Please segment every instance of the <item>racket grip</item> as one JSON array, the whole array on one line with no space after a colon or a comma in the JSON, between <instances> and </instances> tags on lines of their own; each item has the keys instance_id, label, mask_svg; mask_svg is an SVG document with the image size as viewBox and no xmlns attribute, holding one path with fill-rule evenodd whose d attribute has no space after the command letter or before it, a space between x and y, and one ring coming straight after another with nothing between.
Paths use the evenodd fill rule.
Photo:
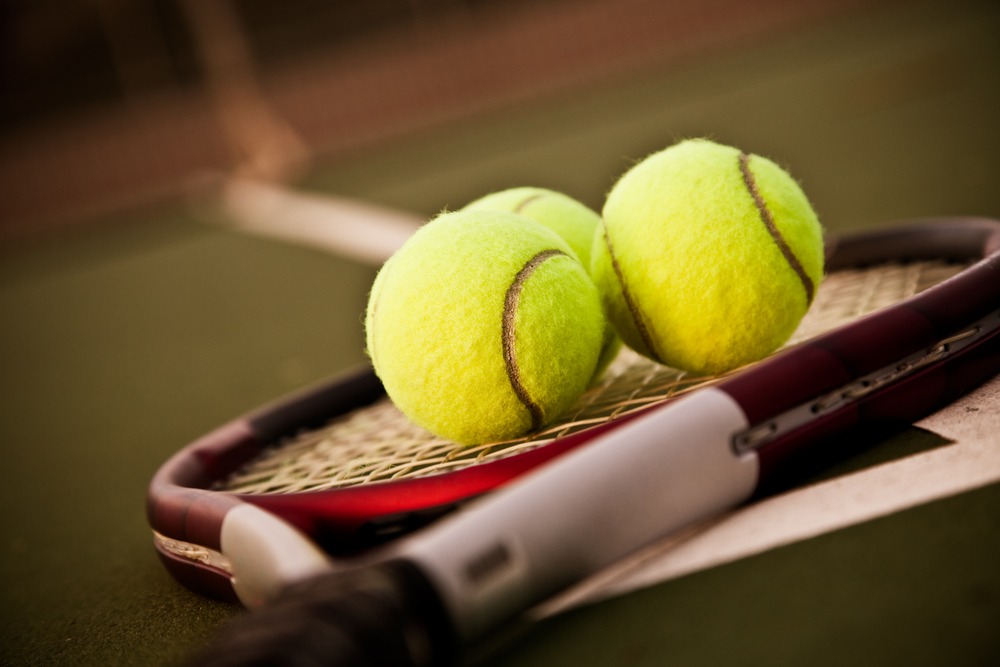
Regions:
<instances>
[{"instance_id":1,"label":"racket grip","mask_svg":"<svg viewBox=\"0 0 1000 667\"><path fill-rule=\"evenodd\" d=\"M233 667L292 665L299 667L365 667L372 666L415 667L453 664L456 652L455 634L437 594L421 571L413 564L403 560L394 560L359 569L333 571L302 580L287 587L268 605L236 620L226 627L209 647L187 664L192 666Z\"/></svg>"}]
</instances>

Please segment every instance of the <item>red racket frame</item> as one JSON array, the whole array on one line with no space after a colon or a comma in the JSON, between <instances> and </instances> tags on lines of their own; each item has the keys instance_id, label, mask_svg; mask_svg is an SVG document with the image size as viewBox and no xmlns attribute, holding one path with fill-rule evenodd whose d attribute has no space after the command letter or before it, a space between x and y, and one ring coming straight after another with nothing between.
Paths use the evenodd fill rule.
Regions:
<instances>
[{"instance_id":1,"label":"red racket frame","mask_svg":"<svg viewBox=\"0 0 1000 667\"><path fill-rule=\"evenodd\" d=\"M286 494L235 494L210 490L212 485L284 438L371 403L385 395L371 368L364 368L235 419L186 446L163 465L150 482L147 503L148 524L163 537L214 551L220 550L220 528L227 511L247 502L276 514L312 538L332 555L347 555L424 525L461 503L486 492L620 425L626 418L593 427L520 454L442 474L321 491ZM1000 305L1000 221L976 218L942 218L905 224L828 239L827 269L834 270L896 260L934 260L977 261L958 275L907 300L780 353L717 385L736 399L755 425L934 345L975 320L990 316ZM806 426L781 435L757 449L761 467L760 487L800 463L802 451L821 451L824 439L863 424L909 424L1000 372L1000 335L990 335L969 346L960 357L933 363ZM228 572L205 559L182 557L157 542L157 551L169 572L185 586L209 596L235 600ZM780 378L779 391L760 392L759 377Z\"/></svg>"}]
</instances>

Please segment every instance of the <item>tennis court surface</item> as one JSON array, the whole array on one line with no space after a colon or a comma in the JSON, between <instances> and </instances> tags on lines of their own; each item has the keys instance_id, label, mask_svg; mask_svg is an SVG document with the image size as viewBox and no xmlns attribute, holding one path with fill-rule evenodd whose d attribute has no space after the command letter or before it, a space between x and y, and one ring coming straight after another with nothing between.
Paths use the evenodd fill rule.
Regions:
<instances>
[{"instance_id":1,"label":"tennis court surface","mask_svg":"<svg viewBox=\"0 0 1000 667\"><path fill-rule=\"evenodd\" d=\"M144 507L147 485L161 463L191 440L251 409L365 362L362 320L376 261L341 256L314 238L285 239L234 229L191 185L234 164L224 132L206 118L209 102L173 97L155 113L81 112L72 122L23 124L5 133L0 149L3 232L0 253L0 427L6 454L0 570L0 662L7 664L174 664L206 644L241 607L199 596L172 580L156 557ZM987 2L791 3L713 3L718 29L705 12L679 5L665 14L634 0L619 6L649 12L648 24L662 31L673 20L669 41L644 32L613 3L545 3L545 11L511 2L491 29L475 23L477 2L453 27L455 43L401 57L398 44L407 27L368 36L379 57L348 50L262 73L264 95L317 153L288 182L295 193L341 198L425 218L506 186L537 185L565 191L597 209L614 180L636 160L685 136L708 136L775 159L797 176L829 231L840 233L921 217L966 216L1000 219L1000 10ZM954 404L765 499L656 543L532 612L530 621L474 648L466 662L479 665L987 665L1000 653L1000 384L995 378ZM534 44L497 65L486 47L468 47L470 63L447 70L476 29L487 45ZM389 96L380 81L394 69L427 76ZM635 30L629 50L586 32L603 20L619 43ZM273 136L282 167L295 166L295 146ZM545 44L537 26L563 41L574 28L582 45ZM535 17L536 28L516 27L519 11ZM483 87L483 72L499 78L496 87Z\"/></svg>"}]
</instances>

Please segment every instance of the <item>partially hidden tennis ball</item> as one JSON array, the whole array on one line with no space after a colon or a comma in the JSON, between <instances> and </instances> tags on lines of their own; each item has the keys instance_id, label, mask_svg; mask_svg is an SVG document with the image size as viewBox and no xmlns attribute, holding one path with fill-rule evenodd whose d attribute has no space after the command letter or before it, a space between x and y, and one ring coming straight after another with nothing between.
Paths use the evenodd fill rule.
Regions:
<instances>
[{"instance_id":1,"label":"partially hidden tennis ball","mask_svg":"<svg viewBox=\"0 0 1000 667\"><path fill-rule=\"evenodd\" d=\"M551 230L517 214L484 210L469 210L442 214L422 227L384 264L373 285L366 316L367 351L389 397L410 420L439 436L465 445L512 439L541 427L565 411L587 387L599 359L606 322L596 287L568 244Z\"/></svg>"},{"instance_id":2,"label":"partially hidden tennis ball","mask_svg":"<svg viewBox=\"0 0 1000 667\"><path fill-rule=\"evenodd\" d=\"M718 374L764 357L787 341L811 304L823 274L822 226L798 183L771 160L706 140L687 140L648 157L627 171L611 190L605 202L602 227L595 236L591 272L602 293L605 308L625 342L640 353L669 366L699 374Z\"/></svg>"},{"instance_id":3,"label":"partially hidden tennis ball","mask_svg":"<svg viewBox=\"0 0 1000 667\"><path fill-rule=\"evenodd\" d=\"M541 187L521 186L490 193L466 205L463 210L491 210L512 212L534 220L555 232L565 240L584 266L589 271L594 236L601 221L599 214L581 202L561 192ZM621 347L622 343L609 321L605 331L605 338L599 363L595 369L595 381L615 358Z\"/></svg>"},{"instance_id":4,"label":"partially hidden tennis ball","mask_svg":"<svg viewBox=\"0 0 1000 667\"><path fill-rule=\"evenodd\" d=\"M465 210L492 210L513 212L529 218L551 229L566 241L585 267L590 266L593 237L600 221L599 214L575 199L560 192L544 188L526 186L507 189L489 194L468 204Z\"/></svg>"}]
</instances>

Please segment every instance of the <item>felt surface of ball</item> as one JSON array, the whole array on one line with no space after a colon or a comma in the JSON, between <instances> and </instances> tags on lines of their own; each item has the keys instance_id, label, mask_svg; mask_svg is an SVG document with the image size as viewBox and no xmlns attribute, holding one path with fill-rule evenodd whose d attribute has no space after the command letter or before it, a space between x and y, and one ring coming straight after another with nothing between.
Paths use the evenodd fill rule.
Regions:
<instances>
[{"instance_id":1,"label":"felt surface of ball","mask_svg":"<svg viewBox=\"0 0 1000 667\"><path fill-rule=\"evenodd\" d=\"M563 193L551 189L528 186L521 186L490 193L466 205L465 210L491 210L512 212L534 220L555 232L567 242L586 269L590 270L593 241L601 221L600 215L579 201ZM617 355L621 348L622 342L609 320L606 327L601 355L592 379L596 381Z\"/></svg>"},{"instance_id":2,"label":"felt surface of ball","mask_svg":"<svg viewBox=\"0 0 1000 667\"><path fill-rule=\"evenodd\" d=\"M468 204L464 209L471 210L492 210L513 212L531 219L551 229L566 241L584 266L589 269L594 235L600 222L599 214L570 196L550 189L524 186L512 188L489 194Z\"/></svg>"},{"instance_id":3,"label":"felt surface of ball","mask_svg":"<svg viewBox=\"0 0 1000 667\"><path fill-rule=\"evenodd\" d=\"M439 216L422 227L381 269L372 287L366 317L366 345L374 367L390 398L408 418L439 436L465 445L504 440L536 430L566 410L587 387L599 359L606 323L597 289L567 243L551 230L517 214L484 210L464 210Z\"/></svg>"},{"instance_id":4,"label":"felt surface of ball","mask_svg":"<svg viewBox=\"0 0 1000 667\"><path fill-rule=\"evenodd\" d=\"M603 211L603 223L594 239L591 272L601 291L606 311L626 343L640 353L669 366L699 374L718 374L764 357L788 340L810 305L823 273L823 245L821 224L802 190L789 174L768 159L706 140L687 140L648 157L627 171L609 192Z\"/></svg>"}]
</instances>

